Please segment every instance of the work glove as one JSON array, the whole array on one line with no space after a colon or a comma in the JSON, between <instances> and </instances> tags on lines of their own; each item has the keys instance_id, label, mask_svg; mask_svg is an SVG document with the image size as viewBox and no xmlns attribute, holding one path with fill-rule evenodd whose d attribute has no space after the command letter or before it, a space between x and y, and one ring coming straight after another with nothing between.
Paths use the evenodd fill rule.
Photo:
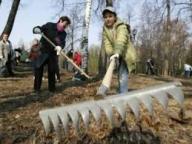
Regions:
<instances>
[{"instance_id":1,"label":"work glove","mask_svg":"<svg viewBox=\"0 0 192 144\"><path fill-rule=\"evenodd\" d=\"M41 28L40 26L37 26L33 28L33 33L36 34L41 34L42 33Z\"/></svg>"},{"instance_id":2,"label":"work glove","mask_svg":"<svg viewBox=\"0 0 192 144\"><path fill-rule=\"evenodd\" d=\"M114 59L118 59L119 58L119 54L115 54L110 57L110 61L112 61Z\"/></svg>"},{"instance_id":3,"label":"work glove","mask_svg":"<svg viewBox=\"0 0 192 144\"><path fill-rule=\"evenodd\" d=\"M58 54L59 56L62 49L61 46L57 46L56 45L55 50L57 52L57 56Z\"/></svg>"}]
</instances>

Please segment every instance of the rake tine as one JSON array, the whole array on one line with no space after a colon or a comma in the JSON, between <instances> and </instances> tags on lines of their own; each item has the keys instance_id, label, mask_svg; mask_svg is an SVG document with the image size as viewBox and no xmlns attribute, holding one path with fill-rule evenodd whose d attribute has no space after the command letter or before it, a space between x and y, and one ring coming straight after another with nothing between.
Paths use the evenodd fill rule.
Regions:
<instances>
[{"instance_id":1,"label":"rake tine","mask_svg":"<svg viewBox=\"0 0 192 144\"><path fill-rule=\"evenodd\" d=\"M57 112L60 119L62 123L65 133L69 132L68 131L68 126L69 118L67 112L63 110L64 108L60 109L57 111Z\"/></svg>"},{"instance_id":2,"label":"rake tine","mask_svg":"<svg viewBox=\"0 0 192 144\"><path fill-rule=\"evenodd\" d=\"M73 124L76 130L78 129L79 117L78 113L76 109L77 108L70 108L72 109L68 109L66 110L68 115L72 121Z\"/></svg>"},{"instance_id":3,"label":"rake tine","mask_svg":"<svg viewBox=\"0 0 192 144\"><path fill-rule=\"evenodd\" d=\"M132 110L137 119L139 118L139 110L140 104L138 99L136 98L132 98L127 101L127 102L130 107Z\"/></svg>"},{"instance_id":4,"label":"rake tine","mask_svg":"<svg viewBox=\"0 0 192 144\"><path fill-rule=\"evenodd\" d=\"M48 109L47 111L41 111L39 112L40 118L42 121L46 134L46 136L49 132L50 134L50 122L48 113Z\"/></svg>"},{"instance_id":5,"label":"rake tine","mask_svg":"<svg viewBox=\"0 0 192 144\"><path fill-rule=\"evenodd\" d=\"M152 115L153 111L152 98L150 95L144 95L136 97L145 105L151 115Z\"/></svg>"},{"instance_id":6,"label":"rake tine","mask_svg":"<svg viewBox=\"0 0 192 144\"><path fill-rule=\"evenodd\" d=\"M57 114L57 111L53 110L50 110L49 112L49 116L51 123L52 123L55 130L57 133L59 130L59 122L60 124L59 118Z\"/></svg>"},{"instance_id":7,"label":"rake tine","mask_svg":"<svg viewBox=\"0 0 192 144\"><path fill-rule=\"evenodd\" d=\"M181 107L182 107L184 100L184 95L181 89L177 87L176 88L170 89L168 91L169 94L178 102Z\"/></svg>"},{"instance_id":8,"label":"rake tine","mask_svg":"<svg viewBox=\"0 0 192 144\"><path fill-rule=\"evenodd\" d=\"M104 111L112 126L113 126L113 117L112 104L108 101L100 101L100 102L96 104Z\"/></svg>"},{"instance_id":9,"label":"rake tine","mask_svg":"<svg viewBox=\"0 0 192 144\"><path fill-rule=\"evenodd\" d=\"M89 103L91 104L87 106L89 107L88 108L90 112L93 116L96 121L98 121L100 119L101 115L101 111L98 105L93 101Z\"/></svg>"},{"instance_id":10,"label":"rake tine","mask_svg":"<svg viewBox=\"0 0 192 144\"><path fill-rule=\"evenodd\" d=\"M153 93L152 97L156 98L163 107L165 109L167 109L168 103L168 97L166 93L164 92L159 92L154 94Z\"/></svg>"},{"instance_id":11,"label":"rake tine","mask_svg":"<svg viewBox=\"0 0 192 144\"><path fill-rule=\"evenodd\" d=\"M78 109L78 112L81 116L86 127L87 128L88 128L89 120L89 111L88 107L82 107Z\"/></svg>"},{"instance_id":12,"label":"rake tine","mask_svg":"<svg viewBox=\"0 0 192 144\"><path fill-rule=\"evenodd\" d=\"M126 113L126 103L122 100L118 101L112 101L112 106L116 108L116 109L121 116L121 117L124 121Z\"/></svg>"}]
</instances>

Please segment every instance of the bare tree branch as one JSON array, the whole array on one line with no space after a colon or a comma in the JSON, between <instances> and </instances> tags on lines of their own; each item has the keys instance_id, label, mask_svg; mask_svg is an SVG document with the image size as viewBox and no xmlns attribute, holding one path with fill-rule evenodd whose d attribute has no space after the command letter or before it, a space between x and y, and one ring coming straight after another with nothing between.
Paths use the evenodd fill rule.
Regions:
<instances>
[{"instance_id":1,"label":"bare tree branch","mask_svg":"<svg viewBox=\"0 0 192 144\"><path fill-rule=\"evenodd\" d=\"M177 13L177 17L180 17L181 12L185 11L186 9L186 11L191 7L182 7L182 9L181 7Z\"/></svg>"},{"instance_id":2,"label":"bare tree branch","mask_svg":"<svg viewBox=\"0 0 192 144\"><path fill-rule=\"evenodd\" d=\"M191 5L192 3L190 2L181 3L173 2L175 6L176 5Z\"/></svg>"}]
</instances>

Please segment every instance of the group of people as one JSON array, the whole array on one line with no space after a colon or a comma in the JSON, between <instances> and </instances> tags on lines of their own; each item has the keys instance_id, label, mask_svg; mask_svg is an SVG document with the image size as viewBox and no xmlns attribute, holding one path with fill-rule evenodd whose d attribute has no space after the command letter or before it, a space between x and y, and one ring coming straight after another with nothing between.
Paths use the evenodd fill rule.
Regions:
<instances>
[{"instance_id":1,"label":"group of people","mask_svg":"<svg viewBox=\"0 0 192 144\"><path fill-rule=\"evenodd\" d=\"M56 81L60 81L59 66L58 62L60 53L65 47L65 42L67 34L65 30L71 23L70 19L66 16L62 16L56 23L49 22L41 26L37 26L33 28L33 32L36 33L43 34L57 46L53 46L46 38L42 36L40 40L36 39L33 40L31 49L29 57L31 59L33 68L34 76L34 90L37 94L40 91L43 77L43 72L45 65L47 65L48 73L48 90L55 93L56 87L55 85ZM136 65L136 51L132 44L131 37L131 33L130 26L119 19L113 7L107 7L103 10L102 14L104 22L102 37L103 37L103 43L105 51L110 60L115 59L118 73L119 93L126 93L128 90L128 75L131 71L135 69ZM12 49L11 44L8 40L8 36L4 33L3 38L0 42L0 66L5 65L11 76L12 74L10 62L12 58L11 53ZM146 73L155 74L154 67L154 63L152 59L148 59L146 63ZM73 59L76 64L80 67L82 62L82 58L80 53L77 52L73 54ZM192 68L185 65L186 73L187 78L189 75L189 68L191 73ZM78 79L77 76L82 74L77 71L75 73L74 79ZM6 55L2 53L5 51Z\"/></svg>"},{"instance_id":2,"label":"group of people","mask_svg":"<svg viewBox=\"0 0 192 144\"><path fill-rule=\"evenodd\" d=\"M56 48L52 45L42 36L39 43L35 40L34 43L33 50L35 54L32 53L30 58L35 62L33 63L35 79L34 80L34 91L39 93L41 86L44 66L47 65L48 67L48 88L50 92L55 92L56 89L55 84L56 80L55 79L55 75L57 75L58 69L58 56L63 48L64 50L65 44L66 34L65 30L71 23L69 18L65 16L59 18L58 23L47 23L42 26L36 26L33 30L34 33L42 33L52 41L56 46ZM128 73L135 69L136 52L131 43L130 31L127 24L123 22L118 18L116 13L113 7L106 7L103 11L102 15L103 15L104 20L103 37L105 50L110 59L110 60L114 59L119 62L117 66L118 68L119 92L123 93L128 91ZM81 64L81 53L74 53L74 61L79 67ZM80 74L77 70L76 75ZM36 47L38 43L40 47ZM73 77L76 78L76 76Z\"/></svg>"}]
</instances>

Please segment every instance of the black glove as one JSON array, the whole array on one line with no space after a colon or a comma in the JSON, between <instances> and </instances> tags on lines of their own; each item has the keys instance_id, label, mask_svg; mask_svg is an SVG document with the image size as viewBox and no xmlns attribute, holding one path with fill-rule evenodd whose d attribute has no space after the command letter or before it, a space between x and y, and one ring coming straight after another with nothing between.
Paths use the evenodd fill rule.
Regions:
<instances>
[{"instance_id":1,"label":"black glove","mask_svg":"<svg viewBox=\"0 0 192 144\"><path fill-rule=\"evenodd\" d=\"M36 34L41 34L42 33L41 28L40 26L37 26L33 28L33 33Z\"/></svg>"}]
</instances>

